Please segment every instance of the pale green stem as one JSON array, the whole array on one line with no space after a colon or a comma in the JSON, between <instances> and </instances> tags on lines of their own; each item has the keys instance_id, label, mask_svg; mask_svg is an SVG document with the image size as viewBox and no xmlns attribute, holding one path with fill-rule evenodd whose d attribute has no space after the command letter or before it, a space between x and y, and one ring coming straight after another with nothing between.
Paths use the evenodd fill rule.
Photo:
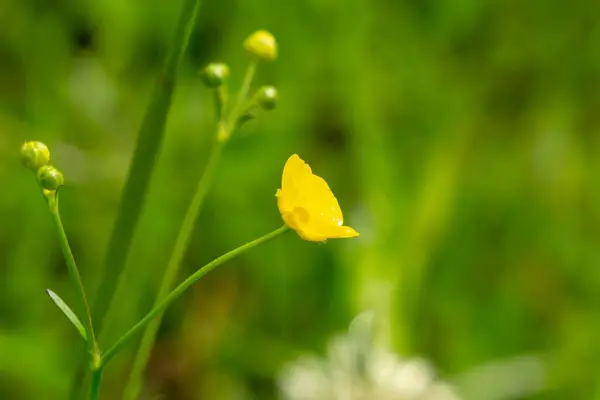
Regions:
<instances>
[{"instance_id":1,"label":"pale green stem","mask_svg":"<svg viewBox=\"0 0 600 400\"><path fill-rule=\"evenodd\" d=\"M90 359L94 362L94 357L98 357L99 351L98 346L96 341L93 327L91 314L84 287L74 258L62 222L60 215L58 201L58 194L55 192L48 192L47 196L50 213L52 214L54 222L56 226L62 251L64 256L71 282L75 290L80 304L80 308L84 314L83 320L86 332L88 350Z\"/></svg>"},{"instance_id":2,"label":"pale green stem","mask_svg":"<svg viewBox=\"0 0 600 400\"><path fill-rule=\"evenodd\" d=\"M211 151L207 165L198 185L194 196L188 208L176 240L173 252L169 260L158 292L156 305L166 297L173 286L190 240L205 197L212 180L217 163L225 142L216 141ZM124 399L137 399L141 385L142 375L149 358L162 318L162 314L156 317L148 326L144 332L140 345L136 354L124 395Z\"/></svg>"},{"instance_id":3,"label":"pale green stem","mask_svg":"<svg viewBox=\"0 0 600 400\"><path fill-rule=\"evenodd\" d=\"M101 362L103 366L116 354L125 343L145 327L151 321L157 316L161 314L164 310L178 298L191 286L205 275L220 265L253 248L269 241L281 235L290 229L285 225L259 238L245 244L217 258L199 269L178 286L166 297L161 301L136 324L127 332L109 349L104 353Z\"/></svg>"}]
</instances>

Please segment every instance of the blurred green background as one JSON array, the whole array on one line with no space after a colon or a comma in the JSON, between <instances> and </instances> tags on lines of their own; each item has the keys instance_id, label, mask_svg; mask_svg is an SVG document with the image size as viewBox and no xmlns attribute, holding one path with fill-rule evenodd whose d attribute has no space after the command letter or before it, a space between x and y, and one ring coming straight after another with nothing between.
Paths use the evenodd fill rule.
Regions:
<instances>
[{"instance_id":1,"label":"blurred green background","mask_svg":"<svg viewBox=\"0 0 600 400\"><path fill-rule=\"evenodd\" d=\"M180 73L165 136L129 259L132 270L105 348L150 308L184 213L204 165L214 129L211 94L199 81L197 70L211 61L226 61L232 69L231 91L238 87L248 62L240 43L256 29L268 29L278 38L280 58L274 63L261 65L254 86L273 83L281 94L278 109L249 123L225 150L182 269L181 278L218 255L281 225L274 196L285 160L296 152L329 182L344 211L346 223L361 232L360 238L318 245L289 234L252 251L209 274L167 312L147 371L146 392L168 399L277 399L276 377L283 366L305 352L322 354L331 335L343 331L358 312L370 308L390 324L397 354L426 356L447 380L491 362L525 354L541 354L546 370L546 384L532 399L592 399L600 386L600 176L600 26L600 3L594 1L518 0L398 0L224 1L205 0ZM43 291L50 287L71 304L75 301L52 222L30 172L20 166L18 150L25 139L47 142L68 183L60 195L63 220L88 291L94 292L141 118L175 28L181 1L101 0L0 1L0 181L4 185L0 204L0 399L65 399L82 350L78 336ZM106 369L102 398L120 398L135 347L133 342Z\"/></svg>"}]
</instances>

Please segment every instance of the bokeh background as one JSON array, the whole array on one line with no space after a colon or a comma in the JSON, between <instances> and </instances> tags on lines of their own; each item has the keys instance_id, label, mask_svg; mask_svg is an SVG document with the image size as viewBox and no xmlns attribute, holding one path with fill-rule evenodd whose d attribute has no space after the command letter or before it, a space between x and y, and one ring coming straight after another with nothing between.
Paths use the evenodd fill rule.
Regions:
<instances>
[{"instance_id":1,"label":"bokeh background","mask_svg":"<svg viewBox=\"0 0 600 400\"><path fill-rule=\"evenodd\" d=\"M285 159L296 152L329 182L344 211L346 222L362 233L359 238L318 245L289 234L252 251L209 274L167 312L146 374L146 398L185 399L277 399L277 375L301 353L323 354L331 336L344 331L359 311L371 309L390 326L393 350L402 357L425 356L448 381L500 360L534 354L544 365L545 383L533 394L516 398L547 399L591 399L600 397L600 93L600 3L594 1L518 0L398 0L224 1L205 0L179 75L165 135L129 259L130 274L104 347L149 310L184 213L204 164L214 130L211 95L198 78L198 70L210 61L226 61L232 69L230 91L238 87L248 62L240 43L255 29L269 29L278 39L281 57L274 63L261 65L253 87L273 83L281 93L277 109L247 124L224 153L182 269L181 278L218 255L281 225L274 196ZM52 222L30 172L20 166L18 150L24 140L46 141L68 182L60 197L63 220L88 290L95 290L141 118L173 35L181 2L128 0L0 1L0 219L0 399L67 399L82 348L77 334L47 297L44 289L51 288L71 304L75 301ZM118 399L129 370L135 342L107 367L102 398Z\"/></svg>"}]
</instances>

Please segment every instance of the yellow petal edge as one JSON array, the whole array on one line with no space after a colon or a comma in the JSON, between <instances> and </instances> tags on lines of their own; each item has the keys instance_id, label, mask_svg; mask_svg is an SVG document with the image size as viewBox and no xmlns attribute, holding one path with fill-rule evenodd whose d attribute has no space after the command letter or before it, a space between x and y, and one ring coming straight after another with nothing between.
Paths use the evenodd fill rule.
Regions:
<instances>
[{"instance_id":1,"label":"yellow petal edge","mask_svg":"<svg viewBox=\"0 0 600 400\"><path fill-rule=\"evenodd\" d=\"M331 238L352 238L360 235L353 228L343 225L343 216L337 200L324 179L312 173L310 166L303 161L297 154L293 154L287 161L283 169L281 189L277 190L278 207L283 219L287 226L296 231L301 238L308 241L324 242Z\"/></svg>"}]
</instances>

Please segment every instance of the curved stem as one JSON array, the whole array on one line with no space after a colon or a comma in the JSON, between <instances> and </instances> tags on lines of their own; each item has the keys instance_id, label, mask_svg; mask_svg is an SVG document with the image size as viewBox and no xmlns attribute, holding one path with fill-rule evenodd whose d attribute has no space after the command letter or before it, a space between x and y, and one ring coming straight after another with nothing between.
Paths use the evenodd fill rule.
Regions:
<instances>
[{"instance_id":1,"label":"curved stem","mask_svg":"<svg viewBox=\"0 0 600 400\"><path fill-rule=\"evenodd\" d=\"M220 265L249 250L257 246L267 242L277 237L287 231L289 228L285 225L261 237L245 244L217 258L199 269L178 286L166 297L161 301L136 324L127 332L109 349L104 354L100 363L103 365L114 356L119 349L131 338L147 325L151 321L162 312L191 286L206 274Z\"/></svg>"},{"instance_id":2,"label":"curved stem","mask_svg":"<svg viewBox=\"0 0 600 400\"><path fill-rule=\"evenodd\" d=\"M191 237L206 194L213 178L217 163L225 143L216 141L212 149L204 172L199 182L194 196L188 208L176 240L173 252L168 262L157 296L155 306L166 297L172 288ZM147 327L144 333L135 357L133 365L125 391L124 399L136 399L140 390L142 375L149 358L163 315L158 315Z\"/></svg>"},{"instance_id":3,"label":"curved stem","mask_svg":"<svg viewBox=\"0 0 600 400\"><path fill-rule=\"evenodd\" d=\"M58 203L58 195L55 191L47 194L49 209L52 215L58 234L61 247L72 284L75 289L81 308L84 314L83 318L87 339L86 341L89 354L92 359L100 353L97 344L93 327L91 313L83 284L74 258L61 220Z\"/></svg>"}]
</instances>

